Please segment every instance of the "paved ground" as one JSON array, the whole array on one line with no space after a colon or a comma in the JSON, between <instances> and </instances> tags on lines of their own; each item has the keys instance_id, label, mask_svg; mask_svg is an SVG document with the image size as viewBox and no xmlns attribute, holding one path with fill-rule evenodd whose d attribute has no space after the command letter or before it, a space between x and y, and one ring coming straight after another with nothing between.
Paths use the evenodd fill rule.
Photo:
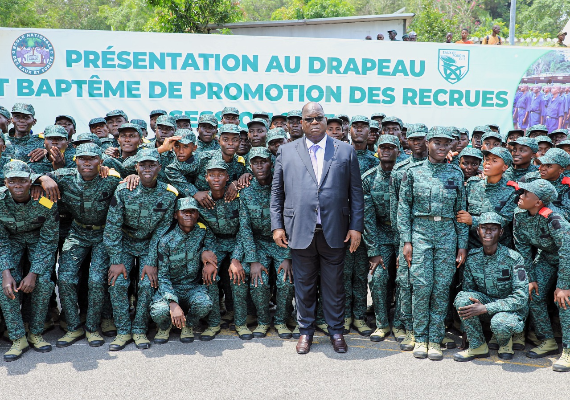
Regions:
<instances>
[{"instance_id":1,"label":"paved ground","mask_svg":"<svg viewBox=\"0 0 570 400\"><path fill-rule=\"evenodd\" d=\"M415 360L410 353L401 352L393 339L380 343L373 343L355 333L348 335L349 352L344 355L335 354L326 336L317 336L310 354L301 356L295 353L296 340L280 340L274 332L266 338L242 341L229 331L225 331L212 342L179 343L177 334L172 334L170 343L140 352L132 344L120 352L109 352L106 346L91 349L84 340L66 349L54 348L51 353L41 354L29 350L19 361L9 363L0 362L0 399L70 399L81 398L128 399L132 398L147 399L259 399L365 399L374 396L391 399L500 399L545 399L568 396L570 374L556 373L550 368L556 357L533 361L518 352L511 362L501 362L493 351L491 358L468 363L455 363L451 357L456 350L446 350L444 361ZM61 333L57 328L44 336L53 344ZM0 348L2 353L8 349L8 343L1 341Z\"/></svg>"}]
</instances>

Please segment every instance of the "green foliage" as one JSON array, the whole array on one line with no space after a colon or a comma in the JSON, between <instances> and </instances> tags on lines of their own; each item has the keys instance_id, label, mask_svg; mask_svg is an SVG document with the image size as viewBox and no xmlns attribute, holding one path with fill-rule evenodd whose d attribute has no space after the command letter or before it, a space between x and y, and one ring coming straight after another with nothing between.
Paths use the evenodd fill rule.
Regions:
<instances>
[{"instance_id":1,"label":"green foliage","mask_svg":"<svg viewBox=\"0 0 570 400\"><path fill-rule=\"evenodd\" d=\"M244 12L246 19L252 21L266 21L271 20L272 15L274 11L281 8L286 6L286 0L241 0L240 4Z\"/></svg>"},{"instance_id":2,"label":"green foliage","mask_svg":"<svg viewBox=\"0 0 570 400\"><path fill-rule=\"evenodd\" d=\"M271 16L271 20L291 20L304 19L304 15L303 10L306 4L306 0L287 0L287 4L284 6L274 11Z\"/></svg>"},{"instance_id":3,"label":"green foliage","mask_svg":"<svg viewBox=\"0 0 570 400\"><path fill-rule=\"evenodd\" d=\"M287 4L284 6L274 11L271 16L272 20L313 19L318 18L344 17L354 15L355 11L354 7L346 0L287 0Z\"/></svg>"},{"instance_id":4,"label":"green foliage","mask_svg":"<svg viewBox=\"0 0 570 400\"><path fill-rule=\"evenodd\" d=\"M116 7L109 5L104 5L99 8L99 15L103 17L112 30L121 31L142 31L154 13L154 9L150 6L148 4L146 0L124 0L121 4Z\"/></svg>"},{"instance_id":5,"label":"green foliage","mask_svg":"<svg viewBox=\"0 0 570 400\"><path fill-rule=\"evenodd\" d=\"M552 38L556 37L557 33L564 27L570 14L570 3L566 0L524 0L518 5L517 22L521 27L521 33L527 33L530 31L536 31L546 33Z\"/></svg>"},{"instance_id":6,"label":"green foliage","mask_svg":"<svg viewBox=\"0 0 570 400\"><path fill-rule=\"evenodd\" d=\"M425 42L445 42L446 34L450 31L454 36L455 40L459 40L460 36L460 25L458 19L455 17L448 18L444 12L438 10L434 0L427 0L422 2L421 9L417 13L409 29L410 30L414 30L418 35L418 41Z\"/></svg>"},{"instance_id":7,"label":"green foliage","mask_svg":"<svg viewBox=\"0 0 570 400\"><path fill-rule=\"evenodd\" d=\"M566 74L570 73L570 62L566 58L563 52L557 51L552 51L539 58L536 62L532 64L526 72L525 76L534 76L550 74L559 74L561 73Z\"/></svg>"}]
</instances>

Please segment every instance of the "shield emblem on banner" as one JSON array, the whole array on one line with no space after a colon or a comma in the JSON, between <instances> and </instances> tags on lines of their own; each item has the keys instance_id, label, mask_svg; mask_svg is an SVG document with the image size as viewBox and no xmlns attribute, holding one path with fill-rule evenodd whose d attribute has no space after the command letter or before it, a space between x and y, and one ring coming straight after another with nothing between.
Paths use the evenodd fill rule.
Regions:
<instances>
[{"instance_id":1,"label":"shield emblem on banner","mask_svg":"<svg viewBox=\"0 0 570 400\"><path fill-rule=\"evenodd\" d=\"M438 69L442 77L451 84L455 84L464 78L467 74L469 70L469 57L470 53L469 50L446 50L440 49L438 59Z\"/></svg>"}]
</instances>

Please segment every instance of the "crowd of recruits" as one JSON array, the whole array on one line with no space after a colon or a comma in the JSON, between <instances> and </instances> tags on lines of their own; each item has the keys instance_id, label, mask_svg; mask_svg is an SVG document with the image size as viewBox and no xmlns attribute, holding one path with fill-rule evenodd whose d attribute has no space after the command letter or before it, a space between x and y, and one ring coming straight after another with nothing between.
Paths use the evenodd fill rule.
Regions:
<instances>
[{"instance_id":1,"label":"crowd of recruits","mask_svg":"<svg viewBox=\"0 0 570 400\"><path fill-rule=\"evenodd\" d=\"M59 260L58 281L62 312L60 324L67 332L55 345L65 348L86 336L90 347L105 344L98 328L107 336L115 336L109 350L122 350L131 340L141 349L151 347L146 335L151 317L159 327L153 342L167 343L172 326L181 329L180 341L192 342L199 318L208 322L199 339L210 340L232 321L241 340L265 336L270 327L269 303L274 289L276 310L273 324L281 339L300 334L291 316L293 292L290 253L273 242L269 214L272 167L279 146L302 137L300 110L270 117L267 113L258 112L242 131L237 108L224 108L221 128L213 115L200 115L196 137L186 116L175 118L160 109L150 113L150 126L157 138L147 141L145 121L129 119L120 109L90 121L90 134L75 134L75 122L71 116L60 116L39 135L30 133L35 122L33 106L17 103L11 111L0 109L0 128L3 132L2 161L6 187L1 189L2 283L4 294L0 302L12 348L3 356L6 361L16 360L31 346L38 351L52 350L42 336L54 285L52 277L57 253ZM524 349L526 320L529 339L537 345L526 356L539 358L559 352L550 321L553 288L562 332L563 353L554 370L570 371L570 340L568 248L569 187L570 144L563 129L550 132L542 125L508 131L505 142L496 125L478 126L470 133L465 129L406 124L378 112L371 117L338 115L328 119L327 133L335 139L352 142L359 160L365 196L365 241L355 253L347 252L345 267L346 310L345 333L353 327L372 341L383 341L392 331L402 350L411 351L416 358L443 359L442 348L454 348L454 342L445 337L445 327L453 323L450 295L470 347L454 356L458 362L489 356L489 348L498 350L499 358L512 359L515 349ZM371 329L365 321L368 273L377 327ZM133 322L130 316L129 288L135 285L136 303ZM487 345L480 320L488 320L493 336ZM326 333L328 328L319 311L317 327ZM395 310L391 328L387 313L393 301Z\"/></svg>"},{"instance_id":2,"label":"crowd of recruits","mask_svg":"<svg viewBox=\"0 0 570 400\"><path fill-rule=\"evenodd\" d=\"M513 124L516 128L525 129L534 125L542 124L546 126L548 132L563 128L568 128L570 123L570 84L565 84L555 83L550 85L546 84L520 84L515 95L513 114Z\"/></svg>"}]
</instances>

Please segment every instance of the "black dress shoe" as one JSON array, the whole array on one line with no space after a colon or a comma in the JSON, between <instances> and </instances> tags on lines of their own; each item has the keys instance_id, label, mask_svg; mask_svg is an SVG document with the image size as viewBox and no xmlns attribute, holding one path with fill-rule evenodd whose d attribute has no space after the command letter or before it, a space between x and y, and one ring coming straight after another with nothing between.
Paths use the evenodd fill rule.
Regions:
<instances>
[{"instance_id":1,"label":"black dress shoe","mask_svg":"<svg viewBox=\"0 0 570 400\"><path fill-rule=\"evenodd\" d=\"M309 353L311 345L313 340L313 336L309 335L301 335L296 346L296 350L298 354L305 354Z\"/></svg>"},{"instance_id":2,"label":"black dress shoe","mask_svg":"<svg viewBox=\"0 0 570 400\"><path fill-rule=\"evenodd\" d=\"M343 334L335 334L331 336L330 335L330 340L333 346L334 351L338 353L346 353L348 349L348 347L345 341Z\"/></svg>"}]
</instances>

